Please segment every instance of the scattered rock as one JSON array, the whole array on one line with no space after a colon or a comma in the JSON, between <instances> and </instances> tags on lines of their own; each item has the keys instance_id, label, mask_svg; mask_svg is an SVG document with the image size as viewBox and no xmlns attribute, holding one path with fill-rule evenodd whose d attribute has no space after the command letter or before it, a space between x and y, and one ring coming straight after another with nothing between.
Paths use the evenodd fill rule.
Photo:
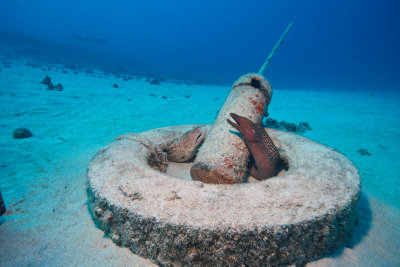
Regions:
<instances>
[{"instance_id":1,"label":"scattered rock","mask_svg":"<svg viewBox=\"0 0 400 267\"><path fill-rule=\"evenodd\" d=\"M60 84L55 85L51 82L51 78L47 75L46 75L42 82L39 82L47 86L47 90L52 90L61 91L63 90L63 86L59 83Z\"/></svg>"},{"instance_id":2,"label":"scattered rock","mask_svg":"<svg viewBox=\"0 0 400 267\"><path fill-rule=\"evenodd\" d=\"M190 98L190 95L185 95L186 98Z\"/></svg>"},{"instance_id":3,"label":"scattered rock","mask_svg":"<svg viewBox=\"0 0 400 267\"><path fill-rule=\"evenodd\" d=\"M59 137L57 138L63 142L57 144L61 144L69 141L67 141L67 140L61 137Z\"/></svg>"},{"instance_id":4,"label":"scattered rock","mask_svg":"<svg viewBox=\"0 0 400 267\"><path fill-rule=\"evenodd\" d=\"M63 89L63 87L60 83L56 85L55 84L54 89L58 91L62 91Z\"/></svg>"},{"instance_id":5,"label":"scattered rock","mask_svg":"<svg viewBox=\"0 0 400 267\"><path fill-rule=\"evenodd\" d=\"M44 79L42 79L44 80L39 83L41 83L47 86L49 87L46 89L51 90L52 90L54 86L51 81L51 79L47 74Z\"/></svg>"},{"instance_id":6,"label":"scattered rock","mask_svg":"<svg viewBox=\"0 0 400 267\"><path fill-rule=\"evenodd\" d=\"M62 73L65 73L63 74L70 72L67 70L63 70Z\"/></svg>"},{"instance_id":7,"label":"scattered rock","mask_svg":"<svg viewBox=\"0 0 400 267\"><path fill-rule=\"evenodd\" d=\"M73 64L64 64L64 67L67 69L72 70L76 70L77 68L78 67Z\"/></svg>"},{"instance_id":8,"label":"scattered rock","mask_svg":"<svg viewBox=\"0 0 400 267\"><path fill-rule=\"evenodd\" d=\"M160 98L167 99L167 97L165 96L163 96Z\"/></svg>"},{"instance_id":9,"label":"scattered rock","mask_svg":"<svg viewBox=\"0 0 400 267\"><path fill-rule=\"evenodd\" d=\"M25 128L18 128L14 130L13 135L14 139L21 139L31 137L33 135L31 131L29 129Z\"/></svg>"},{"instance_id":10,"label":"scattered rock","mask_svg":"<svg viewBox=\"0 0 400 267\"><path fill-rule=\"evenodd\" d=\"M268 118L264 121L263 122L263 126L265 127L277 129L284 130L291 132L295 132L304 133L305 131L312 130L310 126L307 122L300 122L297 126L295 123L291 123L284 121L278 121L274 119L270 118Z\"/></svg>"},{"instance_id":11,"label":"scattered rock","mask_svg":"<svg viewBox=\"0 0 400 267\"><path fill-rule=\"evenodd\" d=\"M168 201L172 201L180 199L182 199L182 197L178 195L179 194L175 191L171 191L171 195L166 198L165 200Z\"/></svg>"},{"instance_id":12,"label":"scattered rock","mask_svg":"<svg viewBox=\"0 0 400 267\"><path fill-rule=\"evenodd\" d=\"M3 199L1 194L1 190L0 192L0 216L4 214L6 211L6 210Z\"/></svg>"},{"instance_id":13,"label":"scattered rock","mask_svg":"<svg viewBox=\"0 0 400 267\"><path fill-rule=\"evenodd\" d=\"M361 148L358 150L356 151L361 154L363 156L371 156L372 155L367 149Z\"/></svg>"},{"instance_id":14,"label":"scattered rock","mask_svg":"<svg viewBox=\"0 0 400 267\"><path fill-rule=\"evenodd\" d=\"M149 83L155 85L160 85L161 84L159 80L158 79L154 79Z\"/></svg>"},{"instance_id":15,"label":"scattered rock","mask_svg":"<svg viewBox=\"0 0 400 267\"><path fill-rule=\"evenodd\" d=\"M310 126L307 122L300 122L299 124L299 128L304 132L308 130L312 130Z\"/></svg>"},{"instance_id":16,"label":"scattered rock","mask_svg":"<svg viewBox=\"0 0 400 267\"><path fill-rule=\"evenodd\" d=\"M34 63L28 62L26 62L25 65L30 66L33 68L37 68L41 66L39 65Z\"/></svg>"},{"instance_id":17,"label":"scattered rock","mask_svg":"<svg viewBox=\"0 0 400 267\"><path fill-rule=\"evenodd\" d=\"M155 97L157 96L154 94L150 94L150 96Z\"/></svg>"},{"instance_id":18,"label":"scattered rock","mask_svg":"<svg viewBox=\"0 0 400 267\"><path fill-rule=\"evenodd\" d=\"M114 83L113 88L119 88L119 87L116 83L115 85Z\"/></svg>"}]
</instances>

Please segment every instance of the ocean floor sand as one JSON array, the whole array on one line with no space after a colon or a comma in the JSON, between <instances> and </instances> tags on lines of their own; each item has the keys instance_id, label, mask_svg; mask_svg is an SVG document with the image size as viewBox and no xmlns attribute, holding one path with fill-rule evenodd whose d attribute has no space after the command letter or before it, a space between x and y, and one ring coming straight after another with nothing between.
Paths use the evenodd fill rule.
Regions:
<instances>
[{"instance_id":1,"label":"ocean floor sand","mask_svg":"<svg viewBox=\"0 0 400 267\"><path fill-rule=\"evenodd\" d=\"M86 169L91 159L98 150L122 134L173 125L203 123L212 123L230 88L222 86L193 85L164 82L160 85L153 85L138 77L125 81L112 75L99 72L89 73L69 71L65 74L63 66L30 66L23 61L3 60L0 64L0 188L8 211L0 220L0 266L153 266L152 262L137 256L125 248L118 247L96 227L88 211L86 189ZM359 170L363 182L359 221L351 241L347 246L324 258L307 265L312 266L398 266L400 259L400 202L398 193L400 189L400 114L399 109L400 95L391 93L376 91L275 90L268 113L272 118L293 122L308 121L313 131L304 132L304 136L337 149L352 160ZM48 74L55 83L62 83L64 91L47 91L45 85L38 83ZM35 136L25 139L13 139L12 132L19 127L29 128ZM372 155L360 155L358 149L367 149ZM117 83L120 88L112 88Z\"/></svg>"}]
</instances>

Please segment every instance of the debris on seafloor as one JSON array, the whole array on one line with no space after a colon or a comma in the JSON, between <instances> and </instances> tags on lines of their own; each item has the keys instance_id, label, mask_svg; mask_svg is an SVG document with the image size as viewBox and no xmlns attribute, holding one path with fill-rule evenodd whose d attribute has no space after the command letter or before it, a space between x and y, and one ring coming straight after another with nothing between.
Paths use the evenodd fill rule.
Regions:
<instances>
[{"instance_id":1,"label":"debris on seafloor","mask_svg":"<svg viewBox=\"0 0 400 267\"><path fill-rule=\"evenodd\" d=\"M1 190L0 193L0 216L4 214L6 211L5 205L1 194Z\"/></svg>"},{"instance_id":2,"label":"debris on seafloor","mask_svg":"<svg viewBox=\"0 0 400 267\"><path fill-rule=\"evenodd\" d=\"M25 128L18 128L13 131L13 138L16 139L22 139L27 138L33 136L32 132L29 129Z\"/></svg>"},{"instance_id":3,"label":"debris on seafloor","mask_svg":"<svg viewBox=\"0 0 400 267\"><path fill-rule=\"evenodd\" d=\"M308 122L301 122L297 125L294 123L290 123L283 120L282 121L278 121L274 119L270 118L267 118L267 119L263 121L263 126L267 128L272 128L281 130L285 130L290 132L294 132L303 133L307 131L312 130Z\"/></svg>"},{"instance_id":4,"label":"debris on seafloor","mask_svg":"<svg viewBox=\"0 0 400 267\"><path fill-rule=\"evenodd\" d=\"M151 79L150 84L156 85L160 85L161 84L159 80L157 78L152 80Z\"/></svg>"},{"instance_id":5,"label":"debris on seafloor","mask_svg":"<svg viewBox=\"0 0 400 267\"><path fill-rule=\"evenodd\" d=\"M372 155L367 149L361 148L358 150L357 151L358 153L363 156L370 156Z\"/></svg>"},{"instance_id":6,"label":"debris on seafloor","mask_svg":"<svg viewBox=\"0 0 400 267\"><path fill-rule=\"evenodd\" d=\"M47 90L51 90L62 91L63 89L63 87L60 83L55 85L51 82L51 78L47 75L46 75L42 82L39 82L47 86Z\"/></svg>"}]
</instances>

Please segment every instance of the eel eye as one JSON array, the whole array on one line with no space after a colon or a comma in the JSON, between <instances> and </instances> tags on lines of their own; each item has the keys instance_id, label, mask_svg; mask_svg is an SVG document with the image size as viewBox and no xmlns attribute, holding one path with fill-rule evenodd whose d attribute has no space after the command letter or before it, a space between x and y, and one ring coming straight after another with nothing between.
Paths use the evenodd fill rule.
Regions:
<instances>
[{"instance_id":1,"label":"eel eye","mask_svg":"<svg viewBox=\"0 0 400 267\"><path fill-rule=\"evenodd\" d=\"M197 137L196 140L197 142L199 139L202 135L202 133L200 132Z\"/></svg>"}]
</instances>

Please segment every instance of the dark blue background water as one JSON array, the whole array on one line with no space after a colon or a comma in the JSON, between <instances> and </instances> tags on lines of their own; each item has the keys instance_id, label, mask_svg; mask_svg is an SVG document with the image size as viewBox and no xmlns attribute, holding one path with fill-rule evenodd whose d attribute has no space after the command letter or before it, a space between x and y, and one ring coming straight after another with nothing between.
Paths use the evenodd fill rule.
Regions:
<instances>
[{"instance_id":1,"label":"dark blue background water","mask_svg":"<svg viewBox=\"0 0 400 267\"><path fill-rule=\"evenodd\" d=\"M384 89L397 90L400 86L399 77L400 71L400 2L395 0L373 1L369 0L301 1L290 0L276 1L177 1L124 1L120 0L108 1L79 0L59 1L40 0L36 1L2 0L0 4L0 20L1 40L14 47L22 54L29 54L40 58L65 64L88 65L114 71L146 73L167 78L181 78L203 82L232 84L239 76L248 72L257 72L275 43L291 20L295 22L287 37L268 67L266 76L275 88L287 89L306 88L325 88L349 90Z\"/></svg>"}]
</instances>

